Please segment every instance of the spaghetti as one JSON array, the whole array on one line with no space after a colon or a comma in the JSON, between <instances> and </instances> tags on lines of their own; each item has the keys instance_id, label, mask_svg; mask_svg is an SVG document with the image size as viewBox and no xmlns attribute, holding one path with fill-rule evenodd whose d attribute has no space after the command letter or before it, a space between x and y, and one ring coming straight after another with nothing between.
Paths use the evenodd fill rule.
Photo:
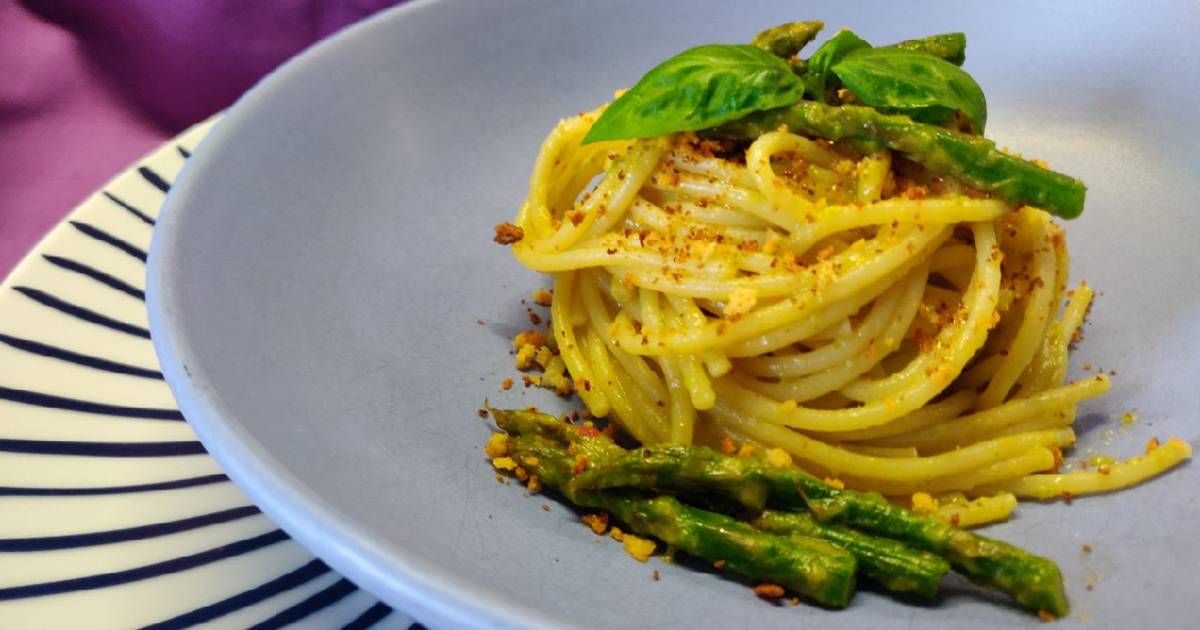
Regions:
<instances>
[{"instance_id":1,"label":"spaghetti","mask_svg":"<svg viewBox=\"0 0 1200 630\"><path fill-rule=\"evenodd\" d=\"M965 525L1006 518L1019 499L1106 492L1140 483L1191 456L1188 444L1174 439L1110 471L1060 473L1061 450L1072 445L1077 405L1107 392L1111 384L1104 374L1066 383L1068 352L1094 294L1086 284L1067 291L1069 259L1063 232L1045 211L992 198L950 177L940 176L885 149L871 153L777 129L748 142L710 140L686 133L629 141L582 142L602 109L562 120L542 145L516 225L514 256L528 268L553 274L552 356L544 364L560 392L572 385L593 416L610 416L641 443L747 444L782 448L811 473L891 496L931 495L935 514Z\"/></svg>"}]
</instances>

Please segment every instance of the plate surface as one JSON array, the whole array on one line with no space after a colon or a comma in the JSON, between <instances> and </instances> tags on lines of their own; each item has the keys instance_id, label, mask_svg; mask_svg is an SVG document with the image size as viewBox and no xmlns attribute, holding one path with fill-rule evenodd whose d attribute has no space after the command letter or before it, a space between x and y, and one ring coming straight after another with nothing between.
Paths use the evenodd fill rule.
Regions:
<instances>
[{"instance_id":1,"label":"plate surface","mask_svg":"<svg viewBox=\"0 0 1200 630\"><path fill-rule=\"evenodd\" d=\"M203 622L217 629L255 626L407 628L411 622L340 576L281 531L246 498L207 454L178 410L158 367L148 332L143 288L144 260L159 209L172 181L212 126L211 120L192 128L120 174L84 202L34 248L0 286L0 628L180 628Z\"/></svg>"},{"instance_id":2,"label":"plate surface","mask_svg":"<svg viewBox=\"0 0 1200 630\"><path fill-rule=\"evenodd\" d=\"M744 586L678 565L635 563L609 540L599 541L559 504L496 483L480 449L490 429L474 414L486 396L499 405L562 405L543 391L498 392L501 379L513 373L508 340L526 321L522 299L544 282L490 242L491 226L514 216L538 145L560 117L590 108L672 53L700 43L745 41L759 28L786 20L819 18L878 42L961 29L970 39L967 67L990 96L989 136L1084 179L1091 187L1086 215L1067 226L1077 280L1085 278L1102 292L1076 359L1119 371L1111 395L1085 406L1078 450L1133 455L1151 435L1197 439L1200 285L1190 255L1200 216L1195 212L1200 65L1200 15L1191 4L1007 3L1002 6L853 2L799 11L794 3L643 2L572 3L419 1L381 16L305 54L259 86L234 108L186 170L155 235L148 280L151 326L168 381L207 448L268 514L330 564L390 603L434 622L623 627L780 627L815 622L825 627L899 627L935 621L966 627L1028 622L1015 610L956 586L935 606L921 607L865 591L847 612L772 606L755 599ZM1178 625L1191 618L1200 585L1190 574L1200 552L1187 524L1200 517L1194 465L1133 491L1056 505L1024 505L1012 521L988 530L1061 562L1074 604L1073 620L1097 619L1107 626ZM1130 408L1143 419L1130 429L1106 431Z\"/></svg>"}]
</instances>

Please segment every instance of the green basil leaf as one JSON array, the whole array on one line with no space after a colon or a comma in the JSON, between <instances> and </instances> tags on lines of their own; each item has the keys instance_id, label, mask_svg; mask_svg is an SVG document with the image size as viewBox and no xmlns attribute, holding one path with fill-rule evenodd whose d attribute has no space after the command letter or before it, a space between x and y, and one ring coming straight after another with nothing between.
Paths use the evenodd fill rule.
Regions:
<instances>
[{"instance_id":1,"label":"green basil leaf","mask_svg":"<svg viewBox=\"0 0 1200 630\"><path fill-rule=\"evenodd\" d=\"M636 85L610 105L593 125L584 139L584 144L599 141L651 137L672 133L710 128L753 112L789 105L803 98L803 84L785 61L753 46L745 45L705 45L685 51L652 69Z\"/></svg>"},{"instance_id":2,"label":"green basil leaf","mask_svg":"<svg viewBox=\"0 0 1200 630\"><path fill-rule=\"evenodd\" d=\"M951 63L925 53L894 48L860 49L845 57L830 69L860 101L877 108L902 112L938 108L960 111L970 122L975 133L982 134L986 123L986 100L982 90L969 74Z\"/></svg>"},{"instance_id":3,"label":"green basil leaf","mask_svg":"<svg viewBox=\"0 0 1200 630\"><path fill-rule=\"evenodd\" d=\"M867 42L848 30L842 30L819 47L808 60L807 71L805 78L806 91L809 97L822 103L826 102L825 93L831 68L849 54L859 50L870 49L871 45Z\"/></svg>"}]
</instances>

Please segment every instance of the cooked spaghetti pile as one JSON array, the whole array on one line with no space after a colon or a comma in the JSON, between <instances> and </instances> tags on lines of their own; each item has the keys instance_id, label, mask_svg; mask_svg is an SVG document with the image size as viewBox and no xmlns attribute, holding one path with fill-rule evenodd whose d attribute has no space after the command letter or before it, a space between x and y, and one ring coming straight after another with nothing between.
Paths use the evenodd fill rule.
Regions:
<instances>
[{"instance_id":1,"label":"cooked spaghetti pile","mask_svg":"<svg viewBox=\"0 0 1200 630\"><path fill-rule=\"evenodd\" d=\"M1066 383L1068 355L1094 295L1086 283L1068 291L1069 258L1063 232L1045 211L995 198L886 149L865 154L841 144L775 129L750 140L713 140L687 132L632 141L582 142L603 108L561 121L542 146L517 222L498 227L498 236L528 268L553 274L552 326L555 355L539 360L561 392L572 384L593 417L610 416L640 442L783 448L803 469L853 488L912 498L915 507L965 525L1005 518L1020 498L1047 499L1113 490L1138 483L1190 457L1190 446L1178 439L1148 444L1144 456L1076 472L1060 472L1063 449L1072 445L1078 404L1107 392L1111 383L1103 373Z\"/></svg>"}]
</instances>

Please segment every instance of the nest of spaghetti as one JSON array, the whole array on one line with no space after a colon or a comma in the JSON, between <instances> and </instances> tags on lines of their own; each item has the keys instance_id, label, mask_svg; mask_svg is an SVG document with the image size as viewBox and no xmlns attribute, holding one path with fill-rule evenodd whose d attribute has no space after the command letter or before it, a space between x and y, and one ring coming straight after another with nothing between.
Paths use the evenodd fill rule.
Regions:
<instances>
[{"instance_id":1,"label":"nest of spaghetti","mask_svg":"<svg viewBox=\"0 0 1200 630\"><path fill-rule=\"evenodd\" d=\"M553 275L548 365L559 392L574 389L593 417L609 417L642 444L706 445L726 451L782 448L804 470L841 487L882 493L963 527L1006 518L1020 499L1048 499L1109 491L1138 483L1188 458L1191 448L1180 440L1151 441L1139 456L1082 470L1065 471L1063 451L1073 445L1079 404L1108 392L1110 380L1103 372L1067 383L1068 356L1094 296L1086 283L1068 289L1069 256L1063 231L1044 210L994 197L887 149L866 153L851 146L775 128L750 139L724 140L683 133L630 141L582 142L603 108L560 121L540 149L526 198L514 223L497 228L524 266Z\"/></svg>"}]
</instances>

